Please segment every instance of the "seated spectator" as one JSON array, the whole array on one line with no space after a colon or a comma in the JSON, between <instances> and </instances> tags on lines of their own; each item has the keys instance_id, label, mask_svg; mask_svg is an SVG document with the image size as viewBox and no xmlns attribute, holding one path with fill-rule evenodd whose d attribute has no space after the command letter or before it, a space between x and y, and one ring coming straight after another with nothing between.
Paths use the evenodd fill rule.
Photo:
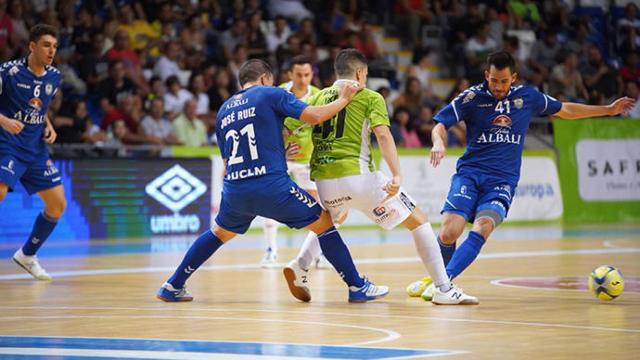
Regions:
<instances>
[{"instance_id":1,"label":"seated spectator","mask_svg":"<svg viewBox=\"0 0 640 360\"><path fill-rule=\"evenodd\" d=\"M274 21L274 25L272 30L268 32L266 36L267 48L270 53L274 53L279 46L286 44L288 37L292 34L286 19L282 16L277 16Z\"/></svg>"},{"instance_id":2,"label":"seated spectator","mask_svg":"<svg viewBox=\"0 0 640 360\"><path fill-rule=\"evenodd\" d=\"M577 68L578 62L578 58L575 52L565 52L562 63L555 66L552 71L549 86L549 93L553 96L561 91L571 101L585 103L589 96L583 83L583 79Z\"/></svg>"},{"instance_id":3,"label":"seated spectator","mask_svg":"<svg viewBox=\"0 0 640 360\"><path fill-rule=\"evenodd\" d=\"M214 78L214 82L210 88L208 93L210 102L209 103L210 110L213 114L217 114L218 110L222 105L230 96L236 92L236 81L232 82L229 72L226 68L220 68L216 73Z\"/></svg>"},{"instance_id":4,"label":"seated spectator","mask_svg":"<svg viewBox=\"0 0 640 360\"><path fill-rule=\"evenodd\" d=\"M148 115L144 117L141 123L142 131L148 142L160 145L168 145L177 144L177 140L174 129L171 123L164 115L164 103L162 98L156 98L150 102L151 104Z\"/></svg>"},{"instance_id":5,"label":"seated spectator","mask_svg":"<svg viewBox=\"0 0 640 360\"><path fill-rule=\"evenodd\" d=\"M96 91L100 106L103 111L108 111L117 104L120 98L133 95L137 93L137 86L126 74L123 62L119 60L117 60L110 63L109 68L109 76L98 84L98 88Z\"/></svg>"},{"instance_id":6,"label":"seated spectator","mask_svg":"<svg viewBox=\"0 0 640 360\"><path fill-rule=\"evenodd\" d=\"M640 64L638 54L634 53L629 53L625 58L624 66L620 70L620 74L624 82L635 82L640 85Z\"/></svg>"},{"instance_id":7,"label":"seated spectator","mask_svg":"<svg viewBox=\"0 0 640 360\"><path fill-rule=\"evenodd\" d=\"M422 86L420 82L417 78L413 77L408 77L405 86L405 90L394 100L393 104L394 108L402 107L406 108L412 118L416 118L419 114L424 100Z\"/></svg>"},{"instance_id":8,"label":"seated spectator","mask_svg":"<svg viewBox=\"0 0 640 360\"><path fill-rule=\"evenodd\" d=\"M164 96L165 110L169 119L173 120L182 110L186 101L192 99L193 99L193 94L183 88L182 87L177 76L173 75L168 77L166 81L166 87L167 91Z\"/></svg>"},{"instance_id":9,"label":"seated spectator","mask_svg":"<svg viewBox=\"0 0 640 360\"><path fill-rule=\"evenodd\" d=\"M640 120L640 94L639 87L638 83L630 81L626 83L626 93L625 95L633 99L635 99L635 103L633 107L629 110L627 115L628 117Z\"/></svg>"},{"instance_id":10,"label":"seated spectator","mask_svg":"<svg viewBox=\"0 0 640 360\"><path fill-rule=\"evenodd\" d=\"M467 76L473 84L484 81L483 66L488 54L496 50L497 50L497 42L493 39L489 37L489 33L490 29L488 23L482 23L476 31L475 35L469 39L465 46L466 65Z\"/></svg>"},{"instance_id":11,"label":"seated spectator","mask_svg":"<svg viewBox=\"0 0 640 360\"><path fill-rule=\"evenodd\" d=\"M76 101L72 106L72 113L70 117L58 116L53 119L53 124L58 136L57 137L57 142L64 143L94 143L106 140L106 134L96 127L88 116L86 105L85 101Z\"/></svg>"},{"instance_id":12,"label":"seated spectator","mask_svg":"<svg viewBox=\"0 0 640 360\"><path fill-rule=\"evenodd\" d=\"M162 81L166 81L170 76L176 76L180 73L181 69L179 63L179 57L181 49L180 43L176 41L169 41L165 46L163 54L158 60L155 65L153 69L153 74L160 77Z\"/></svg>"},{"instance_id":13,"label":"seated spectator","mask_svg":"<svg viewBox=\"0 0 640 360\"><path fill-rule=\"evenodd\" d=\"M135 96L130 95L121 97L118 101L117 107L112 108L106 112L100 124L100 128L105 131L108 130L113 123L120 120L124 122L127 128L127 132L121 139L125 144L142 143L146 141L146 138L142 135L140 135L139 129L141 110L141 101L137 100Z\"/></svg>"},{"instance_id":14,"label":"seated spectator","mask_svg":"<svg viewBox=\"0 0 640 360\"><path fill-rule=\"evenodd\" d=\"M422 147L418 134L411 123L411 116L409 112L406 108L398 107L394 113L392 121L398 126L399 132L401 136L401 140L399 145L406 148L415 148Z\"/></svg>"},{"instance_id":15,"label":"seated spectator","mask_svg":"<svg viewBox=\"0 0 640 360\"><path fill-rule=\"evenodd\" d=\"M623 91L623 82L617 71L611 66L605 63L599 48L593 44L589 49L588 58L587 62L579 69L584 77L584 83L590 95L590 103L596 105L612 102L616 98L621 96Z\"/></svg>"},{"instance_id":16,"label":"seated spectator","mask_svg":"<svg viewBox=\"0 0 640 360\"><path fill-rule=\"evenodd\" d=\"M198 120L196 112L197 102L193 99L189 99L184 106L184 112L179 115L173 122L173 124L177 138L179 144L186 146L194 147L207 146L207 132L205 124L199 119Z\"/></svg>"}]
</instances>

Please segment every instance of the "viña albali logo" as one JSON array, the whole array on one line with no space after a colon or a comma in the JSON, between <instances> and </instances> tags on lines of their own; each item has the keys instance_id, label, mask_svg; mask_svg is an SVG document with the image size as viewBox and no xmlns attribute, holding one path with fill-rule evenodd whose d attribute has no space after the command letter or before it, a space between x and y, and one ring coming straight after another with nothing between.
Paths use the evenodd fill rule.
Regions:
<instances>
[{"instance_id":1,"label":"vi\u00f1a albali logo","mask_svg":"<svg viewBox=\"0 0 640 360\"><path fill-rule=\"evenodd\" d=\"M185 232L194 233L198 231L200 227L200 220L196 214L180 214L180 211L206 192L208 186L179 165L176 164L147 185L145 189L147 194L166 207L175 213L172 215L165 215L151 216L151 230L153 234L174 233L183 233Z\"/></svg>"}]
</instances>

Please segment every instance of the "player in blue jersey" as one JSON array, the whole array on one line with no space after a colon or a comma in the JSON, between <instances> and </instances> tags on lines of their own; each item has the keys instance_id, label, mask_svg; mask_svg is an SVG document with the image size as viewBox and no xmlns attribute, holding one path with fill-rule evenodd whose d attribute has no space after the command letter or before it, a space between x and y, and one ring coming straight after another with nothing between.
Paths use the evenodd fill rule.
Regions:
<instances>
[{"instance_id":1,"label":"player in blue jersey","mask_svg":"<svg viewBox=\"0 0 640 360\"><path fill-rule=\"evenodd\" d=\"M284 119L289 116L314 125L331 118L345 107L360 87L356 86L345 86L341 88L338 100L323 106L311 106L299 100L290 92L273 86L273 76L270 66L261 60L254 59L244 63L239 72L239 79L242 89L226 101L219 110L216 121L216 134L226 168L220 209L212 229L205 232L195 241L174 273L161 288L156 297L164 301L190 301L194 298L185 290L185 283L188 277L210 257L218 248L237 234L245 233L256 216L272 218L293 228L306 228L316 233L325 256L337 270L349 288L348 298L350 302L363 302L385 296L388 292L387 286L377 286L360 276L353 263L350 253L333 224L329 213L321 208L315 199L292 181L287 174L284 141L282 135ZM294 282L300 286L307 279L295 279Z\"/></svg>"},{"instance_id":2,"label":"player in blue jersey","mask_svg":"<svg viewBox=\"0 0 640 360\"><path fill-rule=\"evenodd\" d=\"M567 119L618 115L633 106L633 99L621 98L606 106L593 106L559 101L529 86L514 86L517 76L514 58L507 52L501 51L488 55L485 82L464 91L435 115L434 119L437 123L432 132L433 145L430 156L431 164L436 168L446 153L446 129L463 120L467 128L468 145L464 154L457 163L456 172L452 178L450 190L442 210L443 215L442 224L438 238L447 273L451 279L455 278L473 262L491 233L506 218L520 175L521 159L525 135L532 117L553 115ZM413 296L421 296L426 300L430 300L433 290L428 277L409 286L408 293ZM457 250L456 242L462 233L467 222L474 224L467 238ZM426 289L420 294L420 289Z\"/></svg>"},{"instance_id":3,"label":"player in blue jersey","mask_svg":"<svg viewBox=\"0 0 640 360\"><path fill-rule=\"evenodd\" d=\"M61 81L61 73L51 65L57 50L57 30L52 26L41 24L35 26L30 30L29 55L24 58L3 63L0 67L0 202L4 199L8 191L12 191L19 180L29 194L37 193L44 202L44 211L37 216L30 235L23 247L17 250L13 256L14 261L38 280L50 280L51 276L41 267L35 254L54 229L66 206L61 176L49 158L46 143L52 144L56 138L56 134L46 116L47 109L57 91ZM3 226L10 226L8 216L2 216Z\"/></svg>"}]
</instances>

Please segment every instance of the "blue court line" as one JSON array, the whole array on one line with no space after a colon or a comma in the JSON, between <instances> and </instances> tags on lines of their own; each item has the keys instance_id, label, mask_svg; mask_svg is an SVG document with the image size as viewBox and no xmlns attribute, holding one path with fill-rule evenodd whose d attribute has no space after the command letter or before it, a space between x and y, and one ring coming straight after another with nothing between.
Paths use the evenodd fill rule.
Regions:
<instances>
[{"instance_id":1,"label":"blue court line","mask_svg":"<svg viewBox=\"0 0 640 360\"><path fill-rule=\"evenodd\" d=\"M100 359L104 359L104 351L122 351L143 352L147 354L155 352L166 355L173 352L187 353L202 354L237 355L241 357L251 356L293 357L315 359L403 359L421 356L434 356L455 354L461 352L444 350L389 348L360 347L354 346L312 345L277 343L209 341L192 341L148 339L92 338L74 337L34 337L0 336L0 357L19 355L27 355L26 351L43 350L49 349L66 350L81 350L78 355L86 355L86 358L99 358L90 355L92 350L101 353ZM35 353L30 354L31 358L41 358L47 353ZM78 356L61 357L77 360ZM142 358L137 355L130 358ZM10 352L7 348L13 348ZM54 355L58 360L59 356Z\"/></svg>"}]
</instances>

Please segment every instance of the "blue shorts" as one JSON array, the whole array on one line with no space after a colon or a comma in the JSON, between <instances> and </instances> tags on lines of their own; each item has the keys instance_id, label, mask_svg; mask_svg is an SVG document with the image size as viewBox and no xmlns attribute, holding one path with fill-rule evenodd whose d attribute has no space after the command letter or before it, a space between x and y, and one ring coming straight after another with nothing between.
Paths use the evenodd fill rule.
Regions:
<instances>
[{"instance_id":1,"label":"blue shorts","mask_svg":"<svg viewBox=\"0 0 640 360\"><path fill-rule=\"evenodd\" d=\"M504 221L512 202L513 195L515 187L501 179L480 174L461 174L455 173L452 178L451 185L448 195L441 213L453 213L462 216L469 222L473 223L477 213L483 210L493 210L497 212Z\"/></svg>"},{"instance_id":2,"label":"blue shorts","mask_svg":"<svg viewBox=\"0 0 640 360\"><path fill-rule=\"evenodd\" d=\"M315 199L286 176L280 176L274 177L265 176L255 179L225 183L219 211L215 221L219 226L229 231L239 234L245 233L256 216L261 216L273 219L292 228L303 228L315 222L320 217L322 209Z\"/></svg>"},{"instance_id":3,"label":"blue shorts","mask_svg":"<svg viewBox=\"0 0 640 360\"><path fill-rule=\"evenodd\" d=\"M9 189L13 190L18 180L19 180L29 194L37 193L62 184L61 174L50 159L42 160L38 160L28 163L19 160L13 155L0 153L0 182L8 185Z\"/></svg>"}]
</instances>

